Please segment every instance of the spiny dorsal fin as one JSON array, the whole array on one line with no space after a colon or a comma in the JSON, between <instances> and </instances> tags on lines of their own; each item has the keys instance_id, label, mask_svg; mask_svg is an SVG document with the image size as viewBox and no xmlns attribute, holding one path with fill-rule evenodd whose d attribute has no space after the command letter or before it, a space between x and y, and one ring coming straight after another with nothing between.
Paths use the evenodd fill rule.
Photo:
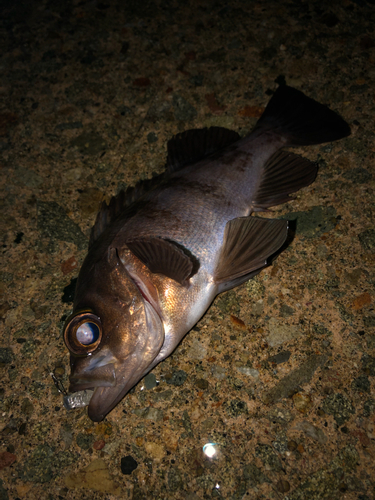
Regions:
<instances>
[{"instance_id":1,"label":"spiny dorsal fin","mask_svg":"<svg viewBox=\"0 0 375 500\"><path fill-rule=\"evenodd\" d=\"M188 279L194 274L196 263L191 255L186 254L181 247L175 243L161 238L144 238L125 242L130 251L145 264L152 273L160 273L176 281L185 287L188 283Z\"/></svg>"},{"instance_id":2,"label":"spiny dorsal fin","mask_svg":"<svg viewBox=\"0 0 375 500\"><path fill-rule=\"evenodd\" d=\"M152 178L138 182L134 187L130 187L125 190L121 190L116 196L113 196L108 204L104 201L97 215L96 220L91 230L89 244L89 249L108 226L114 220L136 201L140 199L145 194L161 184L164 178L164 173Z\"/></svg>"},{"instance_id":3,"label":"spiny dorsal fin","mask_svg":"<svg viewBox=\"0 0 375 500\"><path fill-rule=\"evenodd\" d=\"M168 154L166 167L168 172L172 173L188 165L193 164L203 159L209 155L222 149L239 140L240 138L239 134L223 127L212 127L200 129L191 129L178 134L168 141L167 148Z\"/></svg>"},{"instance_id":4,"label":"spiny dorsal fin","mask_svg":"<svg viewBox=\"0 0 375 500\"><path fill-rule=\"evenodd\" d=\"M240 136L235 132L222 127L211 127L209 128L188 130L173 137L168 143L167 172L172 173L190 164L192 164L201 160L210 154L220 150L240 139ZM109 204L103 202L91 232L90 236L89 249L113 220L114 220L131 205L145 194L160 184L165 178L165 174L161 174L156 177L151 179L139 182L135 187L131 187L119 193L110 200Z\"/></svg>"},{"instance_id":5,"label":"spiny dorsal fin","mask_svg":"<svg viewBox=\"0 0 375 500\"><path fill-rule=\"evenodd\" d=\"M289 195L310 184L315 180L318 168L317 165L307 159L289 152L282 151L278 151L269 159L263 168L262 177L258 188L251 205L253 210L263 210L290 200Z\"/></svg>"},{"instance_id":6,"label":"spiny dorsal fin","mask_svg":"<svg viewBox=\"0 0 375 500\"><path fill-rule=\"evenodd\" d=\"M214 274L214 279L217 284L231 282L237 278L247 275L266 265L268 258L278 251L285 241L287 237L288 227L288 221L283 220L258 218L250 216L233 219L226 224L223 243L217 267Z\"/></svg>"}]
</instances>

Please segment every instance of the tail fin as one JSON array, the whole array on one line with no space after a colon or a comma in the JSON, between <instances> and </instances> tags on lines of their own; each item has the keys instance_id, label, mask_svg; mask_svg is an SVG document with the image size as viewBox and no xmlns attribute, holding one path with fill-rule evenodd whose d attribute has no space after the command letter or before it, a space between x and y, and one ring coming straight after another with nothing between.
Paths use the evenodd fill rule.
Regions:
<instances>
[{"instance_id":1,"label":"tail fin","mask_svg":"<svg viewBox=\"0 0 375 500\"><path fill-rule=\"evenodd\" d=\"M273 130L287 139L289 145L306 145L317 144L334 141L350 135L350 126L337 114L324 105L306 96L300 91L288 86L284 85L277 89L268 104L263 114L257 123L256 128L261 128L265 130Z\"/></svg>"}]
</instances>

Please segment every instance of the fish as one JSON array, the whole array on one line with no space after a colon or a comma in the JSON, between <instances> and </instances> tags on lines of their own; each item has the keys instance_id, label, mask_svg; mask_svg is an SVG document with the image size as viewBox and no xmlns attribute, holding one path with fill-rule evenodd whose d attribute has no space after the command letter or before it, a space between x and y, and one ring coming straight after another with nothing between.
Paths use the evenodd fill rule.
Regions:
<instances>
[{"instance_id":1,"label":"fish","mask_svg":"<svg viewBox=\"0 0 375 500\"><path fill-rule=\"evenodd\" d=\"M73 310L64 327L64 341L70 353L70 393L74 401L75 393L83 390L88 403L88 418L100 422L146 374L174 351L183 338L202 317L216 296L251 279L270 263L283 249L289 233L288 221L254 215L291 200L291 195L314 181L317 174L317 164L282 148L317 144L339 140L351 134L349 124L335 112L290 86L282 85L276 89L252 132L242 139L237 132L220 127L187 130L174 136L167 144L167 160L165 173L119 193L107 205L104 201L91 232L88 252L78 275ZM83 406L73 402L70 407Z\"/></svg>"}]
</instances>

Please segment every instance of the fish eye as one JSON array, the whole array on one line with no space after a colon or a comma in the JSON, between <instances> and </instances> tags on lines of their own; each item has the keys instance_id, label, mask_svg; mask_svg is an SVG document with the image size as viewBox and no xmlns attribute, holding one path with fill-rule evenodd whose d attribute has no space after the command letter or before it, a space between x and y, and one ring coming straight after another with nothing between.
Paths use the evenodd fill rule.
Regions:
<instances>
[{"instance_id":1,"label":"fish eye","mask_svg":"<svg viewBox=\"0 0 375 500\"><path fill-rule=\"evenodd\" d=\"M76 337L77 341L84 345L90 345L96 342L99 336L100 332L99 327L95 323L91 322L85 322L78 327L76 331Z\"/></svg>"},{"instance_id":2,"label":"fish eye","mask_svg":"<svg viewBox=\"0 0 375 500\"><path fill-rule=\"evenodd\" d=\"M86 355L94 351L100 343L102 336L102 327L100 318L91 311L79 311L67 319L64 329L64 340L68 348L73 354L80 355Z\"/></svg>"}]
</instances>

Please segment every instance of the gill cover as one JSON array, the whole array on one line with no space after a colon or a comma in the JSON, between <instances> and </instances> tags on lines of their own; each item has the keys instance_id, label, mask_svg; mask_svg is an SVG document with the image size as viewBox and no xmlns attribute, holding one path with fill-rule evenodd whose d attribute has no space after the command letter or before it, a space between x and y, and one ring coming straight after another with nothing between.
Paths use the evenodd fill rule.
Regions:
<instances>
[{"instance_id":1,"label":"gill cover","mask_svg":"<svg viewBox=\"0 0 375 500\"><path fill-rule=\"evenodd\" d=\"M89 417L95 421L100 421L142 377L160 351L164 341L164 328L160 317L139 285L143 277L137 275L135 281L120 258L115 248L110 248L100 259L85 262L81 270L78 281L73 315L68 318L64 332L64 339L71 355L70 391L74 392L89 389L95 389L88 408ZM156 291L152 303L158 295Z\"/></svg>"}]
</instances>

